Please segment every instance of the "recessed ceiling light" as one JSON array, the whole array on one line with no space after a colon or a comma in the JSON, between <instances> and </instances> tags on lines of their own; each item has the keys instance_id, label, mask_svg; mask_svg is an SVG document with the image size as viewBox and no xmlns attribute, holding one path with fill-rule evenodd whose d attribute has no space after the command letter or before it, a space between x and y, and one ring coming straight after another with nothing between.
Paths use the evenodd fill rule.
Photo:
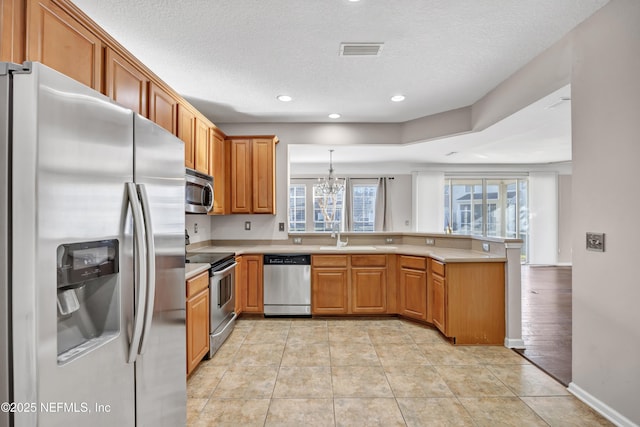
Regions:
<instances>
[{"instance_id":1,"label":"recessed ceiling light","mask_svg":"<svg viewBox=\"0 0 640 427\"><path fill-rule=\"evenodd\" d=\"M358 2L361 0L349 0L349 2Z\"/></svg>"},{"instance_id":2,"label":"recessed ceiling light","mask_svg":"<svg viewBox=\"0 0 640 427\"><path fill-rule=\"evenodd\" d=\"M342 116L340 114L336 113L331 113L333 114L329 114L328 117L332 119L338 119Z\"/></svg>"},{"instance_id":3,"label":"recessed ceiling light","mask_svg":"<svg viewBox=\"0 0 640 427\"><path fill-rule=\"evenodd\" d=\"M287 95L278 95L277 98L280 101L285 102L289 102L293 100L293 98L291 96Z\"/></svg>"},{"instance_id":4,"label":"recessed ceiling light","mask_svg":"<svg viewBox=\"0 0 640 427\"><path fill-rule=\"evenodd\" d=\"M396 102L400 102L405 100L405 96L401 95L395 95L391 97L391 101Z\"/></svg>"}]
</instances>

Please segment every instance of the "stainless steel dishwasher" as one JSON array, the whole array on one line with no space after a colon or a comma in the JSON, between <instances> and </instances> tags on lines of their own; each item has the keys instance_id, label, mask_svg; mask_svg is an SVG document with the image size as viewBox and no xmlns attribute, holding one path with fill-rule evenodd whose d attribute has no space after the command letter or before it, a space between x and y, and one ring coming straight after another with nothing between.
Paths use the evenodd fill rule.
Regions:
<instances>
[{"instance_id":1,"label":"stainless steel dishwasher","mask_svg":"<svg viewBox=\"0 0 640 427\"><path fill-rule=\"evenodd\" d=\"M311 316L311 307L310 303L311 295L311 255L293 254L264 254L263 266L264 312L265 317L272 316Z\"/></svg>"}]
</instances>

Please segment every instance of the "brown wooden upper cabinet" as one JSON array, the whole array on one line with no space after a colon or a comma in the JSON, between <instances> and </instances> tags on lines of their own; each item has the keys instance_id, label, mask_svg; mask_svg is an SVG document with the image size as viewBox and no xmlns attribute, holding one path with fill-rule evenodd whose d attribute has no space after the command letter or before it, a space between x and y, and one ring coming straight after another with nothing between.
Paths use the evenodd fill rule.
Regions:
<instances>
[{"instance_id":1,"label":"brown wooden upper cabinet","mask_svg":"<svg viewBox=\"0 0 640 427\"><path fill-rule=\"evenodd\" d=\"M224 139L223 134L217 129L212 126L209 130L209 175L213 176L214 180L214 203L213 208L210 214L228 214L230 211L230 200L228 186L229 181L228 177L229 171L229 147L230 141Z\"/></svg>"},{"instance_id":2,"label":"brown wooden upper cabinet","mask_svg":"<svg viewBox=\"0 0 640 427\"><path fill-rule=\"evenodd\" d=\"M185 156L185 166L188 168L195 169L195 114L188 109L183 105L179 103L177 111L178 111L177 135L185 144L184 152Z\"/></svg>"},{"instance_id":3,"label":"brown wooden upper cabinet","mask_svg":"<svg viewBox=\"0 0 640 427\"><path fill-rule=\"evenodd\" d=\"M26 19L27 24L26 35L26 60L40 62L100 92L102 88L102 50L103 44L100 38L90 31L77 20L51 0L27 0Z\"/></svg>"},{"instance_id":4,"label":"brown wooden upper cabinet","mask_svg":"<svg viewBox=\"0 0 640 427\"><path fill-rule=\"evenodd\" d=\"M107 47L105 57L105 89L106 95L121 105L145 117L148 117L148 110L147 105L149 81L148 77L126 59L112 49Z\"/></svg>"},{"instance_id":5,"label":"brown wooden upper cabinet","mask_svg":"<svg viewBox=\"0 0 640 427\"><path fill-rule=\"evenodd\" d=\"M194 161L196 170L209 175L209 125L201 119L196 116L195 123L195 139L194 143L195 153L195 157Z\"/></svg>"},{"instance_id":6,"label":"brown wooden upper cabinet","mask_svg":"<svg viewBox=\"0 0 640 427\"><path fill-rule=\"evenodd\" d=\"M275 214L275 148L279 138L272 136L254 136L252 137L229 137L230 143L230 165L231 213L260 213Z\"/></svg>"},{"instance_id":7,"label":"brown wooden upper cabinet","mask_svg":"<svg viewBox=\"0 0 640 427\"><path fill-rule=\"evenodd\" d=\"M173 134L176 135L177 125L177 109L178 101L157 85L151 82L149 86L149 119Z\"/></svg>"},{"instance_id":8,"label":"brown wooden upper cabinet","mask_svg":"<svg viewBox=\"0 0 640 427\"><path fill-rule=\"evenodd\" d=\"M182 104L178 104L178 124L177 135L185 144L185 167L194 169L205 174L209 174L209 149L208 145L209 129L208 123L194 112Z\"/></svg>"}]
</instances>

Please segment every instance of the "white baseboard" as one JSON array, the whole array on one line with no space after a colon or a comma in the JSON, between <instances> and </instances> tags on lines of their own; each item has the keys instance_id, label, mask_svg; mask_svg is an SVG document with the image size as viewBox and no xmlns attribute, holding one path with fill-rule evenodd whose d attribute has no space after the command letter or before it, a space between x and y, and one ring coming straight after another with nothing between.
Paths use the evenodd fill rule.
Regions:
<instances>
[{"instance_id":1,"label":"white baseboard","mask_svg":"<svg viewBox=\"0 0 640 427\"><path fill-rule=\"evenodd\" d=\"M640 427L640 426L627 418L589 393L572 382L568 385L568 391L613 423L617 426L622 427Z\"/></svg>"},{"instance_id":2,"label":"white baseboard","mask_svg":"<svg viewBox=\"0 0 640 427\"><path fill-rule=\"evenodd\" d=\"M504 342L504 346L508 348L517 349L524 349L525 345L523 339L515 339L505 338Z\"/></svg>"}]
</instances>

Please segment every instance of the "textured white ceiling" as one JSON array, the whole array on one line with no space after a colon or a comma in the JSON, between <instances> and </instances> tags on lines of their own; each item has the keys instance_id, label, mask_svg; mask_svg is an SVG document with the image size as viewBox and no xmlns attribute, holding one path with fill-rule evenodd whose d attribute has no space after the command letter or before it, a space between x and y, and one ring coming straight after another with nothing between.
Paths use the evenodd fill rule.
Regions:
<instances>
[{"instance_id":1,"label":"textured white ceiling","mask_svg":"<svg viewBox=\"0 0 640 427\"><path fill-rule=\"evenodd\" d=\"M343 122L400 122L472 104L602 6L608 0L387 0L363 0L359 2L340 0L74 0L76 4L159 76L189 100L215 123L246 122L324 122L331 111L341 113ZM342 57L338 55L340 42L385 42L380 57ZM290 94L295 100L286 104L275 99L278 94ZM393 103L388 99L397 93L407 97L404 103Z\"/></svg>"}]
</instances>

